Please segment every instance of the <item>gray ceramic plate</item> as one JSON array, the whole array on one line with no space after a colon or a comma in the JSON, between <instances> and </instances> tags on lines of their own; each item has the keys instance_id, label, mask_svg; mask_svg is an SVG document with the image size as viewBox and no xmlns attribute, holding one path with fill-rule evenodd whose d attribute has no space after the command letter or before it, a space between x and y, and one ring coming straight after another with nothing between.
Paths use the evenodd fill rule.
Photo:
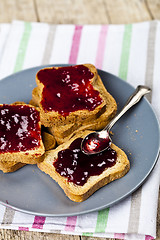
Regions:
<instances>
[{"instance_id":1,"label":"gray ceramic plate","mask_svg":"<svg viewBox=\"0 0 160 240\"><path fill-rule=\"evenodd\" d=\"M114 133L113 142L124 150L128 156L131 164L131 168L128 174L122 178L111 183L102 188L95 193L88 199L81 203L75 203L68 199L60 188L49 176L42 172L35 166L28 165L13 173L3 174L0 170L0 203L11 207L17 210L27 213L45 216L66 216L86 213L105 208L117 203L135 191L146 179L154 167L158 157L159 147L159 124L151 106L144 97L141 102L126 113L117 123L112 129ZM24 101L28 103L31 98L32 89L36 86L35 79L35 74L42 66L25 70L8 77L0 81L0 103L11 103L15 101ZM135 89L127 83L115 76L103 71L98 71L107 89L113 96L116 100L118 104L118 109L121 109L128 97Z\"/></svg>"}]
</instances>

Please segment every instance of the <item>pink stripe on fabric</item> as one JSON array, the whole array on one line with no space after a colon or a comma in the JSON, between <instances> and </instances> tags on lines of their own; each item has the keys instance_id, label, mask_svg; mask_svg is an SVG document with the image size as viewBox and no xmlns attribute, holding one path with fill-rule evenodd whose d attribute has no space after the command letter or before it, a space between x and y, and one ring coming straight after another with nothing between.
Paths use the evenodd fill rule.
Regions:
<instances>
[{"instance_id":1,"label":"pink stripe on fabric","mask_svg":"<svg viewBox=\"0 0 160 240\"><path fill-rule=\"evenodd\" d=\"M41 229L43 229L43 226L45 222L46 217L39 216L35 216L33 226L32 224L32 228Z\"/></svg>"},{"instance_id":2,"label":"pink stripe on fabric","mask_svg":"<svg viewBox=\"0 0 160 240\"><path fill-rule=\"evenodd\" d=\"M18 227L18 230L27 231L29 231L29 228L27 227Z\"/></svg>"},{"instance_id":3,"label":"pink stripe on fabric","mask_svg":"<svg viewBox=\"0 0 160 240\"><path fill-rule=\"evenodd\" d=\"M114 238L120 239L124 240L122 239L125 239L125 234L123 233L115 233L114 236Z\"/></svg>"},{"instance_id":4,"label":"pink stripe on fabric","mask_svg":"<svg viewBox=\"0 0 160 240\"><path fill-rule=\"evenodd\" d=\"M145 235L145 240L151 240L155 238L149 235Z\"/></svg>"},{"instance_id":5,"label":"pink stripe on fabric","mask_svg":"<svg viewBox=\"0 0 160 240\"><path fill-rule=\"evenodd\" d=\"M70 216L72 217L67 217L65 229L65 231L74 231L75 229L77 218L77 216Z\"/></svg>"},{"instance_id":6,"label":"pink stripe on fabric","mask_svg":"<svg viewBox=\"0 0 160 240\"><path fill-rule=\"evenodd\" d=\"M80 41L82 30L83 27L79 25L76 25L75 28L73 37L72 41L71 52L70 50L69 64L76 64L77 60L79 47L80 43Z\"/></svg>"},{"instance_id":7,"label":"pink stripe on fabric","mask_svg":"<svg viewBox=\"0 0 160 240\"><path fill-rule=\"evenodd\" d=\"M102 25L99 37L97 52L95 63L96 67L100 69L102 69L103 65L104 54L105 50L106 39L108 30L108 25Z\"/></svg>"}]
</instances>

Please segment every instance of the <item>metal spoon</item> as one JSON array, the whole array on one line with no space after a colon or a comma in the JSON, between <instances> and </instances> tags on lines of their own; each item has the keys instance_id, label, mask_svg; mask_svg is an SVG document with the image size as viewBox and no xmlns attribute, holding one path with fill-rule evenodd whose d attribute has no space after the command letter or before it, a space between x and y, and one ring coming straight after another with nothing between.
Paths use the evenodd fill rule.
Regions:
<instances>
[{"instance_id":1,"label":"metal spoon","mask_svg":"<svg viewBox=\"0 0 160 240\"><path fill-rule=\"evenodd\" d=\"M122 110L117 114L105 128L101 131L97 132L93 132L89 134L82 140L81 145L81 149L83 153L88 155L95 154L99 153L105 150L110 146L112 141L109 134L110 131L113 126L120 118L122 116L134 105L140 101L143 96L151 91L150 87L139 85L136 89L134 93L130 96Z\"/></svg>"}]
</instances>

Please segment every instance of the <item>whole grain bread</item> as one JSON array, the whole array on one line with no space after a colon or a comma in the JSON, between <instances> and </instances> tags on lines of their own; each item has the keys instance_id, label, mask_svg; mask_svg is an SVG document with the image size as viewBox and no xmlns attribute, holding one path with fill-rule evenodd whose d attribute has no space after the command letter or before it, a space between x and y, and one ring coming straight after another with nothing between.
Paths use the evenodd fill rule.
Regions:
<instances>
[{"instance_id":1,"label":"whole grain bread","mask_svg":"<svg viewBox=\"0 0 160 240\"><path fill-rule=\"evenodd\" d=\"M5 162L0 162L0 170L4 172L5 173L15 172L17 170L21 168L27 164L24 163L14 161L12 162L3 161Z\"/></svg>"},{"instance_id":2,"label":"whole grain bread","mask_svg":"<svg viewBox=\"0 0 160 240\"><path fill-rule=\"evenodd\" d=\"M102 105L97 109L93 111L89 111L83 110L74 112L70 114L66 117L61 116L56 112L44 112L41 105L42 93L43 88L43 84L39 83L37 77L36 79L37 83L37 87L33 89L32 94L32 98L30 104L40 107L41 117L41 121L44 126L49 126L48 130L55 138L58 144L62 144L70 138L74 132L76 132L87 129L92 130L98 130L104 128L110 121L115 115L117 110L117 105L115 100L107 91L103 84L103 83L94 66L90 64L83 64L86 66L94 73L94 77L91 82L95 90L98 90L103 101L103 107Z\"/></svg>"},{"instance_id":3,"label":"whole grain bread","mask_svg":"<svg viewBox=\"0 0 160 240\"><path fill-rule=\"evenodd\" d=\"M116 114L117 106L115 100L113 100L113 97L107 92L104 98L106 103L106 106L104 110L98 113L92 121L88 121L87 119L83 121L79 121L69 124L64 125L57 127L56 126L50 127L48 129L50 133L54 135L58 144L61 144L65 142L70 138L71 138L73 134L80 132L78 131L89 130L99 130L104 128L111 120L115 115ZM104 87L102 83L102 87Z\"/></svg>"},{"instance_id":4,"label":"whole grain bread","mask_svg":"<svg viewBox=\"0 0 160 240\"><path fill-rule=\"evenodd\" d=\"M17 163L30 164L35 164L41 161L40 155L41 156L43 155L45 151L44 146L42 140L41 134L39 134L39 139L33 138L38 144L33 149L31 148L27 150L14 151L10 151L9 149L6 151L3 150L5 145L5 143L3 139L5 139L5 141L8 141L5 136L5 134L4 129L2 133L1 134L0 156L0 162L4 162L3 166L7 163L11 163L11 165L14 165L16 161L17 166L18 166L22 165ZM39 114L39 113L36 108L33 108L33 106L27 104L21 103L23 104L17 103L13 104L9 104L11 105L0 104L0 107L5 107L6 109L10 107L10 109L13 108L18 105L20 107L25 107L32 111L34 111L38 116ZM40 133L41 131L41 124L40 120L41 119L37 120L37 126ZM1 114L0 124L3 124L3 122L5 119L5 114ZM6 131L10 131L12 130L11 126L8 127L10 128L6 128ZM14 143L16 136L12 136L12 138L11 142L13 141ZM27 130L23 131L23 134L28 134ZM13 121L12 115L10 120L9 118L8 122L9 124L9 121ZM16 123L16 122L18 118L16 116L15 121L15 125ZM23 123L20 123L20 127L24 128L22 127ZM33 114L31 117L32 117L35 115ZM26 122L26 124L30 124L28 123ZM36 121L35 118L34 121ZM3 118L4 115L4 120Z\"/></svg>"},{"instance_id":5,"label":"whole grain bread","mask_svg":"<svg viewBox=\"0 0 160 240\"><path fill-rule=\"evenodd\" d=\"M42 131L42 139L45 149L45 151L47 151L55 148L56 146L56 141L55 137L51 134L45 131Z\"/></svg>"},{"instance_id":6,"label":"whole grain bread","mask_svg":"<svg viewBox=\"0 0 160 240\"><path fill-rule=\"evenodd\" d=\"M32 103L34 103L40 107L40 108L41 123L46 127L56 127L64 125L71 124L79 122L87 122L95 120L95 119L105 111L107 111L109 115L113 114L114 115L117 109L117 106L115 101L113 97L108 93L103 84L98 73L96 67L91 64L83 64L83 66L87 67L93 74L93 76L90 82L94 89L98 91L101 98L103 100L101 104L97 106L94 110L90 111L86 109L70 112L68 116L64 116L59 113L56 111L50 111L44 110L42 105L41 102L43 98L43 90L44 86L42 82L38 79L38 72L36 75L37 88L34 89L32 93ZM110 104L109 103L106 107L106 98L107 98ZM61 67L55 67L55 69L59 69ZM45 71L46 67L45 69L39 70L41 71ZM53 68L48 68L51 69Z\"/></svg>"},{"instance_id":7,"label":"whole grain bread","mask_svg":"<svg viewBox=\"0 0 160 240\"><path fill-rule=\"evenodd\" d=\"M91 176L83 186L80 186L68 181L66 177L60 175L56 170L53 164L57 160L58 154L61 150L67 149L73 141L77 138L82 138L86 136L91 131L82 131L84 132L80 132L74 136L65 143L61 145L60 145L54 150L47 151L43 156L43 160L41 163L37 164L40 170L44 171L47 174L57 182L64 191L67 196L73 201L77 202L81 202L85 200L100 188L112 181L122 177L128 172L130 168L130 164L128 159L125 153L119 148L112 143L111 148L116 151L117 155L117 157L116 164L113 166L104 170L100 175L96 176Z\"/></svg>"},{"instance_id":8,"label":"whole grain bread","mask_svg":"<svg viewBox=\"0 0 160 240\"><path fill-rule=\"evenodd\" d=\"M39 88L37 87L35 87L32 91L32 98L29 103L29 104L34 106L37 107L39 106L40 102Z\"/></svg>"},{"instance_id":9,"label":"whole grain bread","mask_svg":"<svg viewBox=\"0 0 160 240\"><path fill-rule=\"evenodd\" d=\"M42 125L41 133L42 137L42 141L44 145L45 151L47 151L55 148L56 146L56 140L53 134L50 134L47 129L48 128L44 128ZM17 101L11 104L15 105L13 104L18 105L27 105L29 104L27 104L24 102ZM36 104L35 105L33 101L33 104L31 100L29 105L31 105L29 106L33 106L35 107L38 112L39 110L39 109Z\"/></svg>"},{"instance_id":10,"label":"whole grain bread","mask_svg":"<svg viewBox=\"0 0 160 240\"><path fill-rule=\"evenodd\" d=\"M0 170L4 172L5 173L13 172L21 168L26 165L26 163L18 162L18 158L16 159L17 161L0 161ZM56 141L54 137L54 136L43 130L42 133L42 139L45 149L45 151L47 151L55 148L56 146ZM35 164L42 160L41 158L37 159L38 158L34 159L30 159L28 162L28 164L32 164L32 163L34 164L35 162ZM21 104L19 101L18 104ZM22 160L20 159L20 161L24 161ZM23 104L25 104L24 102Z\"/></svg>"}]
</instances>

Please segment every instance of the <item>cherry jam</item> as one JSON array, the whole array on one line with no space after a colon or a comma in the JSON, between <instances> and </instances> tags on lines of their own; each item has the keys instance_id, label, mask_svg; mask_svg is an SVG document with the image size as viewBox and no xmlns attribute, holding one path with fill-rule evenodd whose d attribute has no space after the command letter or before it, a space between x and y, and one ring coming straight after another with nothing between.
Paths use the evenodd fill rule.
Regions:
<instances>
[{"instance_id":1,"label":"cherry jam","mask_svg":"<svg viewBox=\"0 0 160 240\"><path fill-rule=\"evenodd\" d=\"M109 134L105 134L105 131L103 135L103 132L101 135L96 133L92 133L87 136L84 140L82 147L83 152L87 153L94 154L98 152L102 151L111 145L111 140L109 136Z\"/></svg>"},{"instance_id":2,"label":"cherry jam","mask_svg":"<svg viewBox=\"0 0 160 240\"><path fill-rule=\"evenodd\" d=\"M53 164L59 174L67 178L69 182L73 182L74 184L82 186L86 183L88 178L91 176L99 175L107 168L109 168L115 165L117 157L117 152L110 148L110 147L106 150L102 152L95 155L90 156L86 155L82 152L80 147L81 145L82 138L77 138L79 139L74 140L68 149L63 150L58 153L58 157L56 161Z\"/></svg>"},{"instance_id":3,"label":"cherry jam","mask_svg":"<svg viewBox=\"0 0 160 240\"><path fill-rule=\"evenodd\" d=\"M33 149L37 147L39 147L40 143L41 135L41 131L40 127L38 123L40 120L39 112L34 108L28 106L22 105L9 105L5 104L1 106L0 107L0 153L14 152L25 151Z\"/></svg>"},{"instance_id":4,"label":"cherry jam","mask_svg":"<svg viewBox=\"0 0 160 240\"><path fill-rule=\"evenodd\" d=\"M53 68L43 69L38 72L37 76L39 80L44 86L42 94L43 98L41 102L42 106L45 111L59 111L57 112L64 116L70 115L69 114L74 111L86 109L90 111L94 110L97 106L101 104L103 101L100 96L98 91L94 89L90 82L94 75L86 66L82 65L78 65L76 66L62 67L57 69Z\"/></svg>"}]
</instances>

